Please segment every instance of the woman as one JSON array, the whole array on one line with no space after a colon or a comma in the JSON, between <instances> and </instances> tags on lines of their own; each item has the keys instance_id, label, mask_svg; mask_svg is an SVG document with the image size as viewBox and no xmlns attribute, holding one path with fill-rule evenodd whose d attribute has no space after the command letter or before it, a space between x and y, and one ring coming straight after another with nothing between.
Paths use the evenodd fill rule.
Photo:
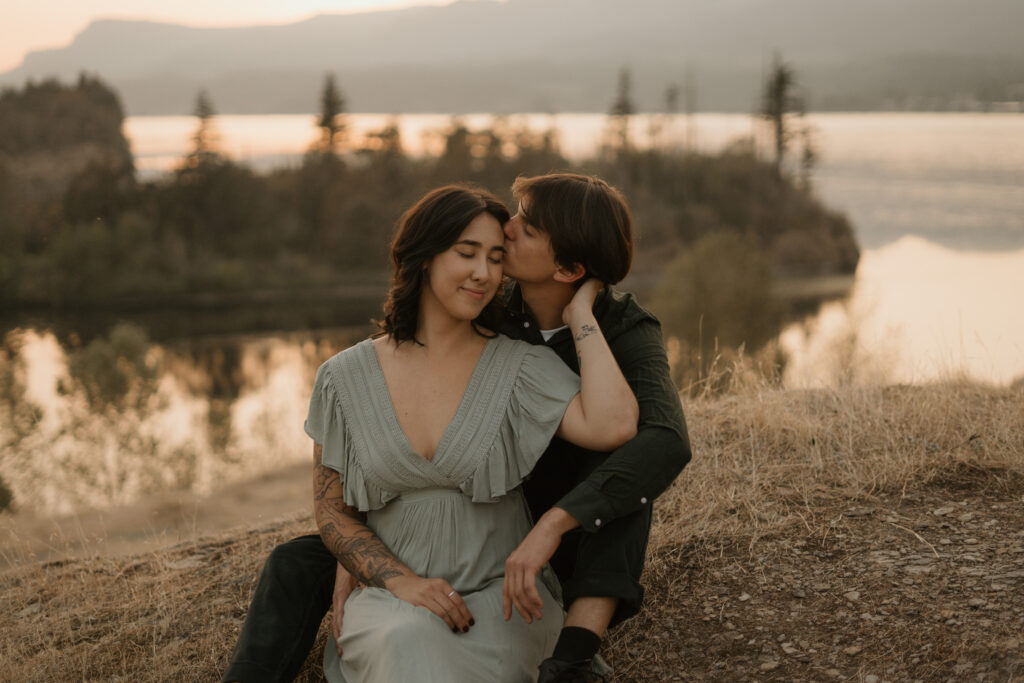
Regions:
<instances>
[{"instance_id":1,"label":"woman","mask_svg":"<svg viewBox=\"0 0 1024 683\"><path fill-rule=\"evenodd\" d=\"M534 681L537 664L548 654L562 625L555 581L538 582L545 609L541 621L504 620L502 600L504 561L530 530L529 515L518 487L555 434L593 450L611 450L636 432L637 405L590 311L599 283L585 283L564 312L581 360L582 380L569 370L551 350L492 334L493 300L501 284L502 224L510 218L504 206L488 192L452 185L429 193L403 216L391 250L395 273L379 335L332 357L318 371L305 430L315 441L315 512L322 539L346 570L365 584L348 598L340 641L343 657L326 647L325 672L333 681Z\"/></svg>"}]
</instances>

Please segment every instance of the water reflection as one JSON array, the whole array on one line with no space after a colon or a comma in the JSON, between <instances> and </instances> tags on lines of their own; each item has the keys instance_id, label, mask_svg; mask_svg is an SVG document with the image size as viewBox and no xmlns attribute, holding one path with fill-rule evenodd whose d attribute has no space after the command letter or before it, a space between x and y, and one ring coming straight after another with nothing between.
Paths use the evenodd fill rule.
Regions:
<instances>
[{"instance_id":1,"label":"water reflection","mask_svg":"<svg viewBox=\"0 0 1024 683\"><path fill-rule=\"evenodd\" d=\"M254 334L212 335L146 342L142 354L131 351L142 326L116 327L86 342L58 338L54 333L23 327L7 335L0 350L0 474L20 510L52 515L137 502L156 492L185 489L201 495L293 464L309 462L311 444L301 429L315 370L324 359L368 334L368 327ZM1002 254L952 251L917 238L905 238L863 254L852 296L846 301L826 304L816 316L784 329L779 343L789 356L784 379L790 387L831 386L838 382L921 382L959 375L1003 385L1024 376L1024 321L1017 298L1024 289L1024 250ZM109 384L87 389L97 376Z\"/></svg>"},{"instance_id":2,"label":"water reflection","mask_svg":"<svg viewBox=\"0 0 1024 683\"><path fill-rule=\"evenodd\" d=\"M4 444L0 475L12 492L17 509L63 515L84 508L129 504L158 491L189 490L203 495L234 481L251 478L292 463L309 461L311 449L302 427L315 369L328 357L367 334L363 328L271 335L226 337L173 344L151 344L136 368L125 355L106 353L104 345L113 348L128 328L121 326L82 349L67 350L50 331L16 330L7 336L0 360L4 394L0 399L0 443ZM92 359L109 357L126 379L122 386L102 394L89 392L91 377L113 375L110 365L81 363L91 353Z\"/></svg>"},{"instance_id":3,"label":"water reflection","mask_svg":"<svg viewBox=\"0 0 1024 683\"><path fill-rule=\"evenodd\" d=\"M953 251L915 237L905 237L894 243L862 254L854 290L849 301L827 304L817 316L784 331L780 341L791 358L784 377L789 387L830 386L839 381L916 383L951 377L963 377L1005 385L1024 377L1024 323L1019 298L1024 289L1024 250L1005 253Z\"/></svg>"}]
</instances>

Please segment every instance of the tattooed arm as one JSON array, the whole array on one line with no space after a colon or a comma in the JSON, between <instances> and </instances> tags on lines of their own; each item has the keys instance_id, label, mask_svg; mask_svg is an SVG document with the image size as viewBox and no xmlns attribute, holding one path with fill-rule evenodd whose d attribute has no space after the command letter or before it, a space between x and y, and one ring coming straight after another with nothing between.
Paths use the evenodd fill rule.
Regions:
<instances>
[{"instance_id":1,"label":"tattooed arm","mask_svg":"<svg viewBox=\"0 0 1024 683\"><path fill-rule=\"evenodd\" d=\"M397 559L375 533L366 526L363 515L355 508L345 504L342 485L337 471L322 465L322 445L314 444L314 510L316 522L325 545L347 571L367 586L386 588L387 580L404 575L414 575L412 571Z\"/></svg>"},{"instance_id":2,"label":"tattooed arm","mask_svg":"<svg viewBox=\"0 0 1024 683\"><path fill-rule=\"evenodd\" d=\"M345 502L343 488L338 472L322 464L323 449L321 444L314 443L314 512L317 525L324 544L346 571L368 586L387 589L397 597L414 605L426 608L444 620L453 631L467 631L473 618L461 598L444 579L421 578L397 558L376 534L366 525L364 517L358 510Z\"/></svg>"},{"instance_id":3,"label":"tattooed arm","mask_svg":"<svg viewBox=\"0 0 1024 683\"><path fill-rule=\"evenodd\" d=\"M592 278L582 285L563 313L563 319L571 329L580 365L581 391L568 406L557 434L568 441L592 450L611 451L636 435L639 412L637 400L622 374L593 314L592 308L594 300L602 284Z\"/></svg>"}]
</instances>

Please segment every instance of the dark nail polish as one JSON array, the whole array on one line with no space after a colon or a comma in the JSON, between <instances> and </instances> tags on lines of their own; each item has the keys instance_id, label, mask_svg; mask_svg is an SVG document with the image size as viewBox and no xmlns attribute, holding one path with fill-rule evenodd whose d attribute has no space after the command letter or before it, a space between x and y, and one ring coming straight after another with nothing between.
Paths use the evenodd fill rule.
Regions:
<instances>
[{"instance_id":1,"label":"dark nail polish","mask_svg":"<svg viewBox=\"0 0 1024 683\"><path fill-rule=\"evenodd\" d=\"M475 619L471 619L469 623L470 626L474 626L475 624Z\"/></svg>"},{"instance_id":2,"label":"dark nail polish","mask_svg":"<svg viewBox=\"0 0 1024 683\"><path fill-rule=\"evenodd\" d=\"M468 626L464 626L462 630L465 634L466 633L469 631L469 627Z\"/></svg>"}]
</instances>

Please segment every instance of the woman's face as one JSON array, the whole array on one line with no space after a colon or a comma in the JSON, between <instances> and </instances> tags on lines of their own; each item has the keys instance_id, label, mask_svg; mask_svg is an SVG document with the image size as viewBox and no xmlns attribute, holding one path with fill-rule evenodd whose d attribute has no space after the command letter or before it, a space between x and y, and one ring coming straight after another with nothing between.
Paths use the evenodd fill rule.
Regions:
<instances>
[{"instance_id":1,"label":"woman's face","mask_svg":"<svg viewBox=\"0 0 1024 683\"><path fill-rule=\"evenodd\" d=\"M421 312L439 310L456 319L469 321L475 319L496 294L502 278L502 261L504 253L504 237L501 225L496 218L487 213L481 213L464 230L454 244L445 251L433 257L429 263L427 284L421 295Z\"/></svg>"}]
</instances>

